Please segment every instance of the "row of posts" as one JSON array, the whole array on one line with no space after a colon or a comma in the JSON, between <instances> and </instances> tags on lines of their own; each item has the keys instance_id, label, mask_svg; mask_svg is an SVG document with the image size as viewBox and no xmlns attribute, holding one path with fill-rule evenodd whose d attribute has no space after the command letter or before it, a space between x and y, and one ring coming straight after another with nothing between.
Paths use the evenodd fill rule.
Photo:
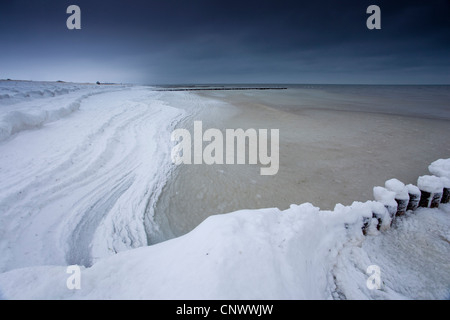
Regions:
<instances>
[{"instance_id":1,"label":"row of posts","mask_svg":"<svg viewBox=\"0 0 450 320\"><path fill-rule=\"evenodd\" d=\"M404 215L408 211L413 211L420 207L427 208L438 208L440 204L450 203L450 179L447 177L440 177L433 175L426 175L418 178L417 186L411 184L407 185L396 179L387 180L384 187L375 187L373 192L375 200L382 203L387 210L391 219L390 224L391 226L396 217ZM377 228L379 231L382 224L383 215L374 212L372 217L378 220ZM365 235L370 221L365 221L363 228L363 232Z\"/></svg>"}]
</instances>

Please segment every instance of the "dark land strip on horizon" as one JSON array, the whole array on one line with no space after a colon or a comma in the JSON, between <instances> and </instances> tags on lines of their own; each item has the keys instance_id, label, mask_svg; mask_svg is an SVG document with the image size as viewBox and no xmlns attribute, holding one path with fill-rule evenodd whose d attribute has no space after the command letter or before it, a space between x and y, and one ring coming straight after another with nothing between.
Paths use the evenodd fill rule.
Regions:
<instances>
[{"instance_id":1,"label":"dark land strip on horizon","mask_svg":"<svg viewBox=\"0 0 450 320\"><path fill-rule=\"evenodd\" d=\"M288 88L286 87L241 87L243 88L238 87L234 87L226 88L221 87L217 88L166 88L156 89L153 91L210 91L229 90L227 91L234 90L284 90Z\"/></svg>"}]
</instances>

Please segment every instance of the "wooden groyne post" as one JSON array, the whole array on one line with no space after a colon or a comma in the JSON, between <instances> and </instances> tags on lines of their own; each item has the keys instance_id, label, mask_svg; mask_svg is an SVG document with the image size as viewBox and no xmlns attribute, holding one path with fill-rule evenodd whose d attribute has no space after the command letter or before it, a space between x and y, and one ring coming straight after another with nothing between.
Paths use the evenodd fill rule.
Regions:
<instances>
[{"instance_id":1,"label":"wooden groyne post","mask_svg":"<svg viewBox=\"0 0 450 320\"><path fill-rule=\"evenodd\" d=\"M417 180L417 186L412 184L407 185L396 179L387 180L384 187L377 186L373 188L373 194L375 201L381 204L384 208L385 213L384 216L380 210L373 210L373 221L378 222L377 228L379 231L381 225L390 227L394 221L396 217L404 215L408 211L412 212L421 207L426 208L438 208L441 203L445 204L450 202L450 159L441 159L432 163L428 168L433 175L426 175L420 176ZM370 224L369 219L364 219L362 228L365 235Z\"/></svg>"},{"instance_id":2,"label":"wooden groyne post","mask_svg":"<svg viewBox=\"0 0 450 320\"><path fill-rule=\"evenodd\" d=\"M418 178L417 185L421 192L421 197L419 203L419 207L437 208L439 206L443 193L444 186L442 180L438 177L429 175L425 175Z\"/></svg>"}]
</instances>

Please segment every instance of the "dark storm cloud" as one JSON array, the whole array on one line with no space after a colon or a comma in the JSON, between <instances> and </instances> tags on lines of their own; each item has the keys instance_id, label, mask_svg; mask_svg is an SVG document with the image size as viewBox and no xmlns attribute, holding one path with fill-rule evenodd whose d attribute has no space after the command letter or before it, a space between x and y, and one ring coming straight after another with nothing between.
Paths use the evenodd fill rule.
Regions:
<instances>
[{"instance_id":1,"label":"dark storm cloud","mask_svg":"<svg viewBox=\"0 0 450 320\"><path fill-rule=\"evenodd\" d=\"M320 0L311 2L299 1L205 1L201 0L129 1L17 1L5 0L0 5L0 38L2 49L0 56L0 77L4 77L2 69L14 74L29 74L33 77L74 78L102 79L116 81L158 83L207 82L320 82L324 83L367 82L397 83L424 82L450 83L450 1L342 1ZM70 3L79 5L82 12L82 30L67 30L65 23L67 16L65 10ZM366 26L366 9L372 3L381 7L382 30L368 30Z\"/></svg>"}]
</instances>

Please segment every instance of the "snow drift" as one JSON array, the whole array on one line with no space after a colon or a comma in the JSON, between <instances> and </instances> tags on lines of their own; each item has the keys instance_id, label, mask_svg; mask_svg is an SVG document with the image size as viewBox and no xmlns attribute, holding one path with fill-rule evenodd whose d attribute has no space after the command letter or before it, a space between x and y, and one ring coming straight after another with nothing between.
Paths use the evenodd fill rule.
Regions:
<instances>
[{"instance_id":1,"label":"snow drift","mask_svg":"<svg viewBox=\"0 0 450 320\"><path fill-rule=\"evenodd\" d=\"M442 299L450 297L450 277L448 273L450 249L448 243L450 239L448 218L450 208L439 209L420 209L402 218L397 227L377 236L377 231L372 229L372 235L364 237L361 232L363 218L371 212L373 202L367 202L346 207L338 205L334 211L322 211L310 204L294 205L283 211L277 209L245 210L209 217L195 229L186 235L155 245L122 252L97 262L91 267L81 269L81 289L69 290L65 284L69 276L65 266L44 266L13 270L0 275L0 287L5 298L12 299L355 299ZM379 290L370 290L366 283L369 276L366 269L372 265L380 265L382 286Z\"/></svg>"},{"instance_id":2,"label":"snow drift","mask_svg":"<svg viewBox=\"0 0 450 320\"><path fill-rule=\"evenodd\" d=\"M90 85L63 83L57 83L50 85L46 83L39 83L20 81L1 81L0 91L9 92L4 94L0 95L0 141L7 139L12 135L21 131L38 128L47 123L52 122L67 116L76 111L79 110L81 102L90 96L104 92L123 89L126 86L101 87Z\"/></svg>"}]
</instances>

